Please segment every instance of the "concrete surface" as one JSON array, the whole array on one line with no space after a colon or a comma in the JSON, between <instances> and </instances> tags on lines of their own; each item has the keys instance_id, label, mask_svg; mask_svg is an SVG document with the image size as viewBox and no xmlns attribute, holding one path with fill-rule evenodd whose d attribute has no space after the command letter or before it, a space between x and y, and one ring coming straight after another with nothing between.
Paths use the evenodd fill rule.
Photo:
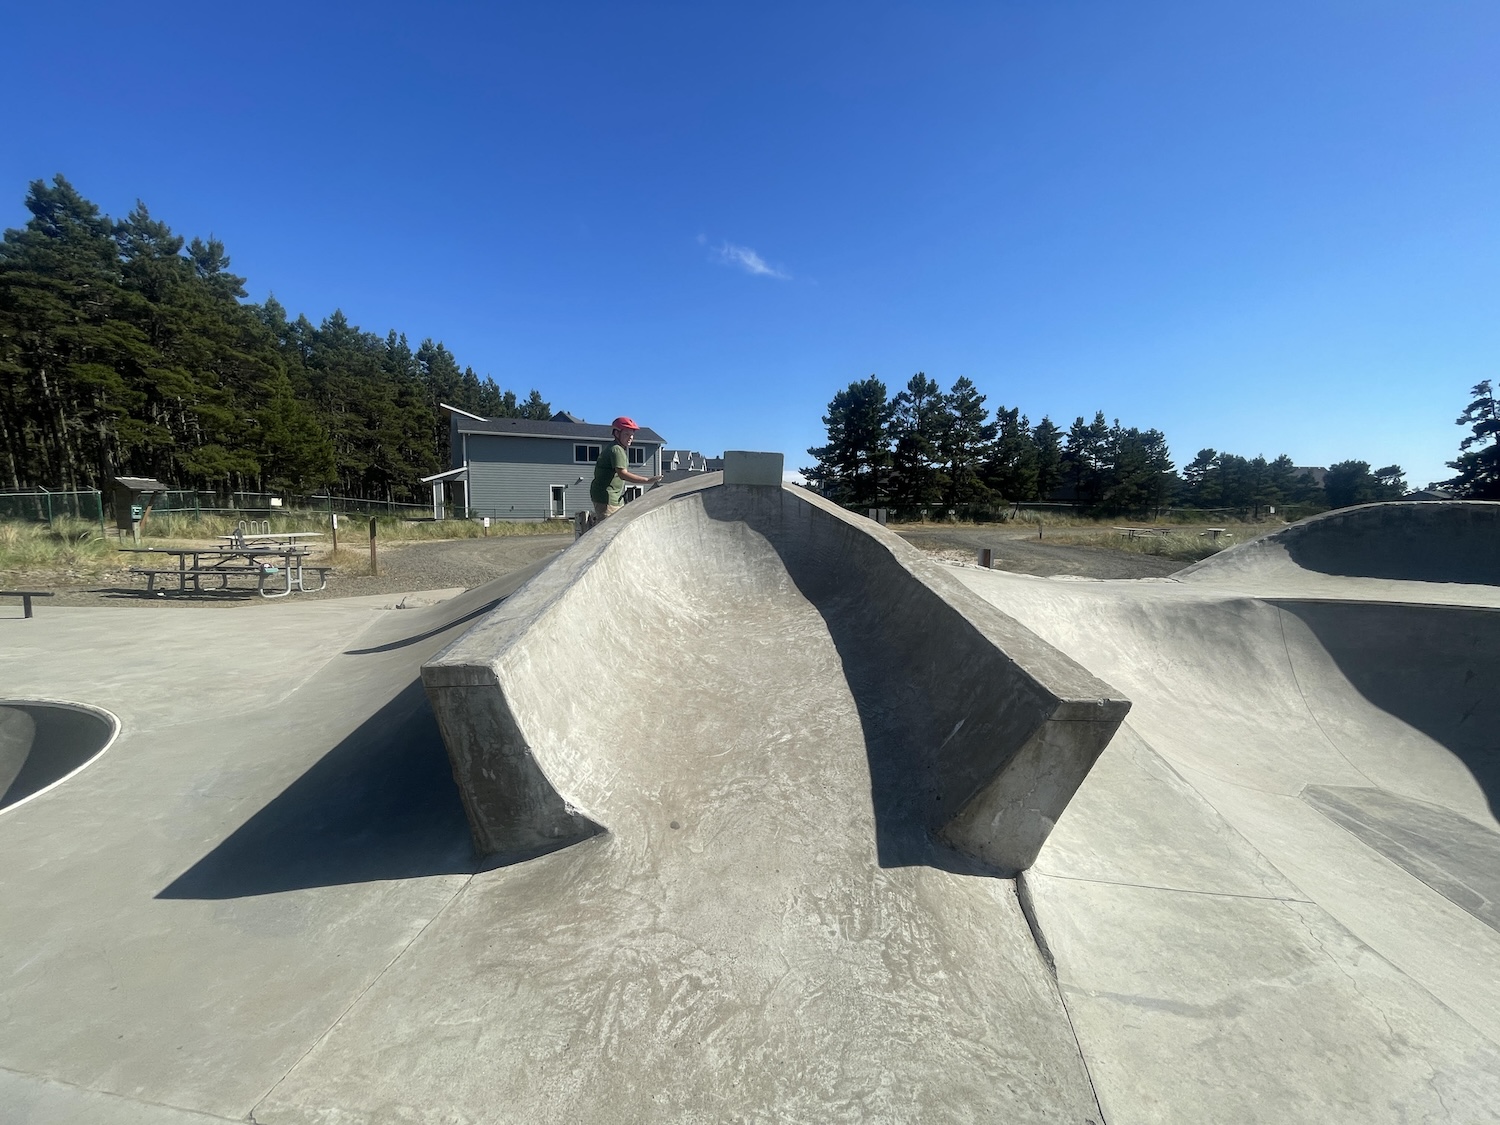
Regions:
<instances>
[{"instance_id":1,"label":"concrete surface","mask_svg":"<svg viewBox=\"0 0 1500 1125\"><path fill-rule=\"evenodd\" d=\"M651 535L592 564L629 605L621 622L580 613L576 627L629 645L616 692L555 663L551 686L589 752L546 759L548 783L610 832L500 867L475 861L467 822L417 670L479 621L487 629L588 550L591 533L499 612L524 574L444 600L422 595L278 604L268 612L59 608L33 620L0 620L0 698L76 700L119 716L116 742L58 786L0 814L0 1121L53 1123L662 1121L1473 1122L1496 1120L1500 1089L1500 937L1495 928L1498 588L1476 571L1338 575L1262 545L1265 566L1230 560L1171 581L1046 580L964 568L923 575L932 645L915 661L854 606L872 587L810 580L796 553L722 507L714 526L672 546L681 576L664 585L641 577L663 557ZM1134 703L1025 874L1000 879L930 842L940 785L899 785L926 707L900 684L977 618L1046 642ZM1462 552L1485 517L1424 524L1425 550ZM757 684L783 702L756 712L743 702ZM541 630L529 658L545 668L551 639Z\"/></svg>"},{"instance_id":2,"label":"concrete surface","mask_svg":"<svg viewBox=\"0 0 1500 1125\"><path fill-rule=\"evenodd\" d=\"M1492 1121L1500 1110L1500 942L1495 913L1500 841L1495 811L1500 772L1500 590L1471 581L1486 574L1429 561L1426 573L1464 583L1344 577L1354 598L1327 601L1330 576L1300 566L1273 542L1186 573L1182 582L1065 582L968 569L961 580L1130 695L1131 717L1081 789L1022 886L1045 937L1107 1121ZM1494 527L1471 509L1421 526L1430 550L1463 557L1476 527ZM1325 520L1299 532L1313 559L1338 558L1342 520ZM1368 541L1359 566L1372 572L1391 566ZM1402 512L1359 515L1392 530ZM1376 581L1403 603L1371 601ZM1243 587L1257 587L1276 596L1244 597Z\"/></svg>"}]
</instances>

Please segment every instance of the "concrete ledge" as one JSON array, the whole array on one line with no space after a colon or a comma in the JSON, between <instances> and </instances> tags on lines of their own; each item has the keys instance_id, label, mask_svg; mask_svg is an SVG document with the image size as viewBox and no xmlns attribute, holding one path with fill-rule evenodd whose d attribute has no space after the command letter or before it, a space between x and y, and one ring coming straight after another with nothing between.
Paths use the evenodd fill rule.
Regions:
<instances>
[{"instance_id":1,"label":"concrete ledge","mask_svg":"<svg viewBox=\"0 0 1500 1125\"><path fill-rule=\"evenodd\" d=\"M778 487L783 485L784 458L781 453L740 451L725 451L723 476L724 484Z\"/></svg>"},{"instance_id":2,"label":"concrete ledge","mask_svg":"<svg viewBox=\"0 0 1500 1125\"><path fill-rule=\"evenodd\" d=\"M655 560L673 551L713 560L720 574L734 573L733 537L715 530L723 523L746 527L770 542L792 582L823 617L838 652L865 731L882 866L945 862L933 852L934 837L978 860L991 872L1010 874L1029 866L1072 796L1130 707L1116 692L888 532L801 489L730 484L713 475L657 490L590 532L468 634L422 668L480 853L519 853L583 839L600 829L580 795L607 785L610 724L638 707L680 706L681 700L614 699L607 653L630 650L618 607L651 603ZM726 580L723 603L732 611L737 590Z\"/></svg>"}]
</instances>

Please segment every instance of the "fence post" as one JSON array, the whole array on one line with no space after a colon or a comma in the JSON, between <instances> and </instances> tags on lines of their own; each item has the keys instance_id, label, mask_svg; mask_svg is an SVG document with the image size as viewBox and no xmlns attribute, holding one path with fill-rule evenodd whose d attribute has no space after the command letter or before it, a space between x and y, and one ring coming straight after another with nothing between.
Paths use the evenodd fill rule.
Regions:
<instances>
[{"instance_id":1,"label":"fence post","mask_svg":"<svg viewBox=\"0 0 1500 1125\"><path fill-rule=\"evenodd\" d=\"M373 514L370 518L369 529L370 551L371 575L378 577L377 542L377 519Z\"/></svg>"},{"instance_id":2,"label":"fence post","mask_svg":"<svg viewBox=\"0 0 1500 1125\"><path fill-rule=\"evenodd\" d=\"M107 531L104 516L102 498L102 490L94 490L96 503L96 510L101 529L101 539L107 538Z\"/></svg>"},{"instance_id":3,"label":"fence post","mask_svg":"<svg viewBox=\"0 0 1500 1125\"><path fill-rule=\"evenodd\" d=\"M338 549L338 527L337 514L330 511L330 516L332 539L332 551L336 556Z\"/></svg>"}]
</instances>

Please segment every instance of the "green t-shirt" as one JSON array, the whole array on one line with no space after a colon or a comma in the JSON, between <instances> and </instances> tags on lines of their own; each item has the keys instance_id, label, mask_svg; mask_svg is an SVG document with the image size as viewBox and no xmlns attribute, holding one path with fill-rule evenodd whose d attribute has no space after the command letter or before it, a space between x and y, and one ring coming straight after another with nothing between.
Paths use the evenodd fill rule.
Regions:
<instances>
[{"instance_id":1,"label":"green t-shirt","mask_svg":"<svg viewBox=\"0 0 1500 1125\"><path fill-rule=\"evenodd\" d=\"M625 448L614 441L601 450L590 489L592 502L613 507L622 504L625 483L618 474L618 470L628 469L628 457Z\"/></svg>"}]
</instances>

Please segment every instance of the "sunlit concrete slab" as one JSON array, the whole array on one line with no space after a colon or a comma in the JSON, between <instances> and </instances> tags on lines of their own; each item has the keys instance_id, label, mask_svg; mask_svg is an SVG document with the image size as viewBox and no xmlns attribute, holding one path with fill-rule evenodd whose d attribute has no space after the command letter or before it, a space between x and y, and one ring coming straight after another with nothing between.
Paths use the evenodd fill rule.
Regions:
<instances>
[{"instance_id":1,"label":"sunlit concrete slab","mask_svg":"<svg viewBox=\"0 0 1500 1125\"><path fill-rule=\"evenodd\" d=\"M8 698L74 699L119 716L121 733L105 752L54 789L0 813L3 903L0 919L0 1087L7 1121L187 1122L182 1110L241 1121L461 889L474 867L463 816L417 676L416 667L517 584L517 579L431 608L397 612L332 602L280 605L275 613L194 609L56 609L43 618L5 623L0 640L0 681Z\"/></svg>"}]
</instances>

